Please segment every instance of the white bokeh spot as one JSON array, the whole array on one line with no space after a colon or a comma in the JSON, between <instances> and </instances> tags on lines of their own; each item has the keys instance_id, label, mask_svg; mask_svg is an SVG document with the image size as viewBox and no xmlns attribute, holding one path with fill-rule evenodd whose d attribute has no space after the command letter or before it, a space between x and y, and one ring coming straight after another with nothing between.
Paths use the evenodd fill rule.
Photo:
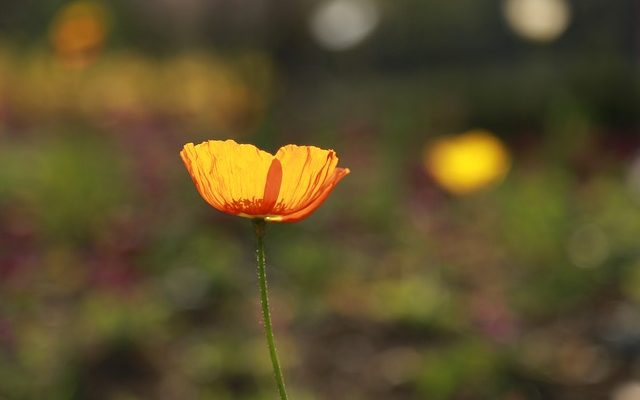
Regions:
<instances>
[{"instance_id":1,"label":"white bokeh spot","mask_svg":"<svg viewBox=\"0 0 640 400\"><path fill-rule=\"evenodd\" d=\"M312 14L310 22L310 29L313 36L321 46L327 49L336 51L349 49L357 45L373 32L379 21L379 11L377 5L370 0L327 0L320 4Z\"/></svg>"},{"instance_id":2,"label":"white bokeh spot","mask_svg":"<svg viewBox=\"0 0 640 400\"><path fill-rule=\"evenodd\" d=\"M540 42L550 42L558 38L567 28L570 22L571 16L571 11L566 0L505 0L503 9L504 15L511 28L519 35L529 40Z\"/></svg>"}]
</instances>

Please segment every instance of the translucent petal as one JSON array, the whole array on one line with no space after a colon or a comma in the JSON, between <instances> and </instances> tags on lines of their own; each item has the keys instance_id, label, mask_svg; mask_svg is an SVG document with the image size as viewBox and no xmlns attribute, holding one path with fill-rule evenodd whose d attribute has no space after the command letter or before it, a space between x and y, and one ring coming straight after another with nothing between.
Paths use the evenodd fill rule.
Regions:
<instances>
[{"instance_id":1,"label":"translucent petal","mask_svg":"<svg viewBox=\"0 0 640 400\"><path fill-rule=\"evenodd\" d=\"M181 153L183 159L199 192L208 203L221 211L233 214L259 215L264 212L263 201L268 172L273 160L272 155L248 144L239 144L232 140L225 141L208 141L195 146L191 144L187 144Z\"/></svg>"},{"instance_id":2,"label":"translucent petal","mask_svg":"<svg viewBox=\"0 0 640 400\"><path fill-rule=\"evenodd\" d=\"M272 214L288 214L304 208L319 196L327 181L333 174L339 160L333 150L325 150L312 146L286 145L277 152L275 157L281 162L283 171L282 182L277 203Z\"/></svg>"}]
</instances>

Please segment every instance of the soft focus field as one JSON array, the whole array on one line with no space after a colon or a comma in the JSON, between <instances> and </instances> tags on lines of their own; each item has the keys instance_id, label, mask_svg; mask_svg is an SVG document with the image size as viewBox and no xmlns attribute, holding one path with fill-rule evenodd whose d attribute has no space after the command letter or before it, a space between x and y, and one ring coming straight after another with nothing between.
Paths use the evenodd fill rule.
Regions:
<instances>
[{"instance_id":1,"label":"soft focus field","mask_svg":"<svg viewBox=\"0 0 640 400\"><path fill-rule=\"evenodd\" d=\"M492 0L382 2L339 0L334 24L318 22L323 2L267 1L121 1L107 2L0 2L0 399L179 400L257 400L277 398L260 320L252 230L249 220L225 215L209 207L198 195L178 155L183 143L230 138L274 151L287 142L333 148L350 172L316 214L298 224L269 224L266 243L275 332L293 400L640 399L640 8L636 1L539 1L570 6L570 19L560 31L517 31L500 2ZM436 179L424 157L442 135L453 135L481 128L503 143L508 170L470 190L457 190ZM459 167L466 171L492 168L490 152L471 146ZM541 19L553 22L553 8Z\"/></svg>"}]
</instances>

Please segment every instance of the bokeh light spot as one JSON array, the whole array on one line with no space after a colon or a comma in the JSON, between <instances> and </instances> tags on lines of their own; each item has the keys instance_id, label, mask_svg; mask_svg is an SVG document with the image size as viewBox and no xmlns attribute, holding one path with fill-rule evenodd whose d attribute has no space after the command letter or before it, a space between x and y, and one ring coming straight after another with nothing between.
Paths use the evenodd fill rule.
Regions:
<instances>
[{"instance_id":1,"label":"bokeh light spot","mask_svg":"<svg viewBox=\"0 0 640 400\"><path fill-rule=\"evenodd\" d=\"M570 238L567 248L570 260L577 266L583 268L592 268L600 265L605 261L609 254L609 242L606 235L598 225L592 224L586 224L577 228L573 233Z\"/></svg>"},{"instance_id":2,"label":"bokeh light spot","mask_svg":"<svg viewBox=\"0 0 640 400\"><path fill-rule=\"evenodd\" d=\"M571 14L568 3L564 0L506 0L504 3L503 12L508 23L515 33L524 38L532 41L541 42L550 42L558 38L567 28L570 22Z\"/></svg>"},{"instance_id":3,"label":"bokeh light spot","mask_svg":"<svg viewBox=\"0 0 640 400\"><path fill-rule=\"evenodd\" d=\"M620 385L614 390L612 398L614 400L640 400L640 382L635 381L631 381Z\"/></svg>"},{"instance_id":4,"label":"bokeh light spot","mask_svg":"<svg viewBox=\"0 0 640 400\"><path fill-rule=\"evenodd\" d=\"M88 1L76 1L68 4L58 11L52 23L50 34L50 40L59 59L67 65L81 67L86 65L95 60L102 49L108 32L108 14L106 9L99 3Z\"/></svg>"},{"instance_id":5,"label":"bokeh light spot","mask_svg":"<svg viewBox=\"0 0 640 400\"><path fill-rule=\"evenodd\" d=\"M329 0L320 4L311 17L310 28L313 35L320 45L327 49L336 51L349 49L357 45L373 32L379 21L379 12L376 4L368 0Z\"/></svg>"},{"instance_id":6,"label":"bokeh light spot","mask_svg":"<svg viewBox=\"0 0 640 400\"><path fill-rule=\"evenodd\" d=\"M629 167L627 178L627 184L629 189L636 200L640 200L640 154L635 156Z\"/></svg>"},{"instance_id":7,"label":"bokeh light spot","mask_svg":"<svg viewBox=\"0 0 640 400\"><path fill-rule=\"evenodd\" d=\"M504 178L510 167L510 155L502 142L488 131L478 130L473 130L457 136L443 137L428 145L424 154L424 161L427 171L436 181L440 185L449 192L456 194L465 194L473 192L495 183Z\"/></svg>"}]
</instances>

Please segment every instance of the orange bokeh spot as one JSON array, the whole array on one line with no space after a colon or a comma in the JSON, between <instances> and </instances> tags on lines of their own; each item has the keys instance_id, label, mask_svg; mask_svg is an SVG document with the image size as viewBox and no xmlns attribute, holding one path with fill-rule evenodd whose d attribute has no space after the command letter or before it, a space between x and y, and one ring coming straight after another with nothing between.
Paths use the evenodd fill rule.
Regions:
<instances>
[{"instance_id":1,"label":"orange bokeh spot","mask_svg":"<svg viewBox=\"0 0 640 400\"><path fill-rule=\"evenodd\" d=\"M50 40L59 59L67 65L80 67L85 66L95 60L102 50L108 31L108 14L106 9L99 3L81 0L70 3L58 11L51 26L50 33Z\"/></svg>"}]
</instances>

